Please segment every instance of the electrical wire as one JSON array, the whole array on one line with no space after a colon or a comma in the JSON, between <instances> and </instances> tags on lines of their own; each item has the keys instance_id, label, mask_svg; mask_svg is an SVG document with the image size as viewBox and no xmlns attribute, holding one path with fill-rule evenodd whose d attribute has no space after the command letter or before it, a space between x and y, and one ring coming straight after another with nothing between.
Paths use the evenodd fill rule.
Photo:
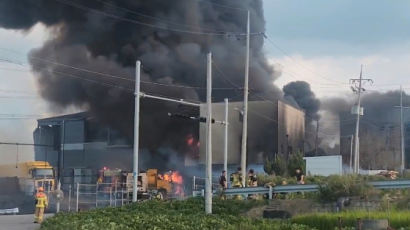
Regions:
<instances>
[{"instance_id":1,"label":"electrical wire","mask_svg":"<svg viewBox=\"0 0 410 230\"><path fill-rule=\"evenodd\" d=\"M264 36L266 39L268 41L277 49L281 52L287 57L291 59L293 61L298 65L303 68L316 75L327 81L332 82L334 82L339 85L351 85L348 83L346 83L332 79L326 77L322 75L321 74L311 70L311 69L306 67L296 60L283 49L270 39L270 38L265 31Z\"/></svg>"},{"instance_id":2,"label":"electrical wire","mask_svg":"<svg viewBox=\"0 0 410 230\"><path fill-rule=\"evenodd\" d=\"M70 2L63 0L54 0L61 3L62 4L66 5L83 10L89 12L91 12L97 14L103 15L110 18L127 22L135 24L153 28L170 31L195 35L221 36L230 35L241 36L245 36L248 34L241 32L218 31L216 32L205 32L198 30L197 31L191 30L187 30L171 28L160 26L154 24L142 22L134 19L131 19L108 13L107 12L88 7L78 3ZM264 33L262 32L257 32L255 33L250 34L252 35L261 35Z\"/></svg>"}]
</instances>

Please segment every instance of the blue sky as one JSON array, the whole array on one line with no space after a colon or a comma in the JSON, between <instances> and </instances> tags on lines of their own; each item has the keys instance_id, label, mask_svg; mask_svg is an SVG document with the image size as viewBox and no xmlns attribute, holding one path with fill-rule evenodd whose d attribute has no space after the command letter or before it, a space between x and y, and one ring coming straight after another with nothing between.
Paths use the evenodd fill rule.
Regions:
<instances>
[{"instance_id":1,"label":"blue sky","mask_svg":"<svg viewBox=\"0 0 410 230\"><path fill-rule=\"evenodd\" d=\"M283 0L264 0L265 15L268 33L276 39L288 50L292 53L302 52L305 56L342 55L360 55L371 54L376 50L383 50L395 45L405 48L409 48L408 44L408 40L410 36L410 1L399 0L395 1L387 0L363 0L359 1L345 0L314 0L310 1L302 0L295 1ZM406 47L402 47L403 43L406 43Z\"/></svg>"},{"instance_id":2,"label":"blue sky","mask_svg":"<svg viewBox=\"0 0 410 230\"><path fill-rule=\"evenodd\" d=\"M264 0L266 25L267 33L276 46L268 42L265 47L272 64L278 65L284 71L282 75L275 83L280 87L289 82L298 79L308 81L318 96L322 98L342 95L351 96L347 83L349 79L358 75L362 63L364 66L364 74L374 79L376 83L368 89L384 91L398 88L401 83L410 89L410 71L407 67L410 57L410 1L368 0L355 1L337 0L328 1L324 0L305 1L287 0Z\"/></svg>"},{"instance_id":3,"label":"blue sky","mask_svg":"<svg viewBox=\"0 0 410 230\"><path fill-rule=\"evenodd\" d=\"M283 71L282 76L274 83L280 87L291 81L298 80L304 80L311 83L312 88L318 97L323 98L335 96L342 96L348 98L354 97L349 88L349 78L356 77L359 73L360 65L364 63L364 74L374 79L376 83L372 86L367 86L369 90L385 91L399 88L399 84L403 84L405 88L410 88L410 11L410 1L400 0L363 0L359 1L347 0L264 0L267 34L277 47L266 41L265 50L271 64ZM26 67L18 66L0 62L0 114L30 114L49 115L48 104L40 98L36 97L37 87L32 75L28 72L20 71L10 71L6 68L28 69ZM0 29L0 47L19 51L19 54L12 54L0 49L0 58L6 57L24 61L26 53L32 48L41 46L48 36L46 29L40 25L36 25L32 30L25 33ZM0 140L15 142L32 142L32 132L36 125L35 120L0 120ZM19 151L29 159L32 154L32 149L28 148ZM16 152L15 148L0 146L0 152ZM6 97L28 95L32 98L27 100L6 98ZM17 91L11 93L6 90Z\"/></svg>"}]
</instances>

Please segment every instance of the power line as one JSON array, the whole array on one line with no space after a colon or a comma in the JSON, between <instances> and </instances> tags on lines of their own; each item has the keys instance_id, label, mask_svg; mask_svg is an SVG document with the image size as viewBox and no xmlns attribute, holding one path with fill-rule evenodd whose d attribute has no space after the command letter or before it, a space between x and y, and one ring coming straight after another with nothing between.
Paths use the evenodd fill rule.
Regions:
<instances>
[{"instance_id":1,"label":"power line","mask_svg":"<svg viewBox=\"0 0 410 230\"><path fill-rule=\"evenodd\" d=\"M248 11L248 9L236 7L231 6L223 4L217 3L213 2L215 1L207 0L194 0L192 1L197 1L201 3L205 3L210 4L224 8L231 9L239 10L242 11L246 11L244 12Z\"/></svg>"},{"instance_id":2,"label":"power line","mask_svg":"<svg viewBox=\"0 0 410 230\"><path fill-rule=\"evenodd\" d=\"M318 73L313 71L309 68L306 67L299 62L297 61L283 49L274 42L268 37L267 33L264 33L264 37L276 48L280 51L287 57L289 58L301 67L318 76L325 80L332 82L335 82L340 85L349 85L343 82L328 78Z\"/></svg>"},{"instance_id":3,"label":"power line","mask_svg":"<svg viewBox=\"0 0 410 230\"><path fill-rule=\"evenodd\" d=\"M102 76L103 77L116 79L128 81L133 82L136 80L125 76L121 76L110 74L100 72L83 68L78 67L46 59L33 56L34 55L29 55L29 59L45 62L51 64L73 69L78 71L82 71L84 72ZM174 84L168 84L155 82L147 81L141 81L141 83L145 84L149 84L167 87L186 88L205 90L207 89L204 87L194 86L190 86ZM235 88L222 88L216 87L212 89L215 90L235 90ZM10 63L14 63L14 62L10 60L9 59ZM51 71L58 72L54 70L53 70ZM23 71L27 71L25 70L20 70Z\"/></svg>"},{"instance_id":4,"label":"power line","mask_svg":"<svg viewBox=\"0 0 410 230\"><path fill-rule=\"evenodd\" d=\"M135 24L149 27L164 30L175 32L190 34L197 35L221 36L229 35L242 36L246 36L246 34L242 32L216 31L218 32L204 32L199 30L197 31L191 30L187 30L171 28L164 27L149 23L142 22L134 19L131 19L108 13L107 12L88 7L77 3L72 2L68 2L64 0L54 0L56 1L69 6L80 9L85 11L103 15L107 17ZM256 32L258 33L252 33L252 35L261 35L264 33L260 32Z\"/></svg>"},{"instance_id":5,"label":"power line","mask_svg":"<svg viewBox=\"0 0 410 230\"><path fill-rule=\"evenodd\" d=\"M168 24L186 27L203 30L208 30L208 32L219 32L217 31L216 31L211 28L203 27L203 26L199 28L197 25L187 24L185 24L174 22L168 19L145 14L140 12L134 11L136 10L131 10L127 8L119 6L115 4L110 3L103 0L94 0L100 2L105 5L108 6L112 7L112 9L118 9L123 11L134 15L151 19L159 21L166 22L163 24Z\"/></svg>"}]
</instances>

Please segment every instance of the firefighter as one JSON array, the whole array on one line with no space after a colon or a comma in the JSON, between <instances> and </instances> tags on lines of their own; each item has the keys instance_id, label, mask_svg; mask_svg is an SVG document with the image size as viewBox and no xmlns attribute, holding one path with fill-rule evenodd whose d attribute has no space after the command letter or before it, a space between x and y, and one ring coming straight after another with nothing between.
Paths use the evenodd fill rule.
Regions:
<instances>
[{"instance_id":1,"label":"firefighter","mask_svg":"<svg viewBox=\"0 0 410 230\"><path fill-rule=\"evenodd\" d=\"M242 180L242 178L241 167L238 167L236 172L231 174L230 178L231 186L236 188L241 187L243 187Z\"/></svg>"},{"instance_id":2,"label":"firefighter","mask_svg":"<svg viewBox=\"0 0 410 230\"><path fill-rule=\"evenodd\" d=\"M35 210L35 214L34 223L40 223L43 221L44 211L48 206L48 200L47 196L44 192L44 188L39 186L38 191L35 196L36 203Z\"/></svg>"},{"instance_id":3,"label":"firefighter","mask_svg":"<svg viewBox=\"0 0 410 230\"><path fill-rule=\"evenodd\" d=\"M253 169L250 169L248 173L247 186L248 187L257 187L258 183L257 182L257 178L255 174ZM257 195L253 194L248 196L249 199L256 199L258 198Z\"/></svg>"},{"instance_id":4,"label":"firefighter","mask_svg":"<svg viewBox=\"0 0 410 230\"><path fill-rule=\"evenodd\" d=\"M250 169L248 173L248 177L247 184L248 187L257 187L258 183L257 178L255 174L253 169Z\"/></svg>"},{"instance_id":5,"label":"firefighter","mask_svg":"<svg viewBox=\"0 0 410 230\"><path fill-rule=\"evenodd\" d=\"M231 187L235 188L239 188L243 187L242 180L242 178L241 167L238 167L236 172L232 173L230 176ZM234 197L233 198L237 200L241 200L244 198L240 195L234 195Z\"/></svg>"},{"instance_id":6,"label":"firefighter","mask_svg":"<svg viewBox=\"0 0 410 230\"><path fill-rule=\"evenodd\" d=\"M219 187L220 194L220 198L223 200L227 199L226 198L225 194L224 196L225 191L228 187L226 175L226 171L224 170L223 170L219 178L219 183L220 189Z\"/></svg>"}]
</instances>

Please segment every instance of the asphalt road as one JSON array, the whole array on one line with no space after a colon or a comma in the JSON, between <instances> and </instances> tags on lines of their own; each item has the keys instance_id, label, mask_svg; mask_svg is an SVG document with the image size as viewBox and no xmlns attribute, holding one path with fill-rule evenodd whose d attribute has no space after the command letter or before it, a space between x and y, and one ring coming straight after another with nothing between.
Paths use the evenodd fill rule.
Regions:
<instances>
[{"instance_id":1,"label":"asphalt road","mask_svg":"<svg viewBox=\"0 0 410 230\"><path fill-rule=\"evenodd\" d=\"M35 230L39 229L40 225L35 223L33 223L34 217L33 213L28 215L8 215L0 216L0 230ZM51 216L53 214L46 214L46 218Z\"/></svg>"}]
</instances>

